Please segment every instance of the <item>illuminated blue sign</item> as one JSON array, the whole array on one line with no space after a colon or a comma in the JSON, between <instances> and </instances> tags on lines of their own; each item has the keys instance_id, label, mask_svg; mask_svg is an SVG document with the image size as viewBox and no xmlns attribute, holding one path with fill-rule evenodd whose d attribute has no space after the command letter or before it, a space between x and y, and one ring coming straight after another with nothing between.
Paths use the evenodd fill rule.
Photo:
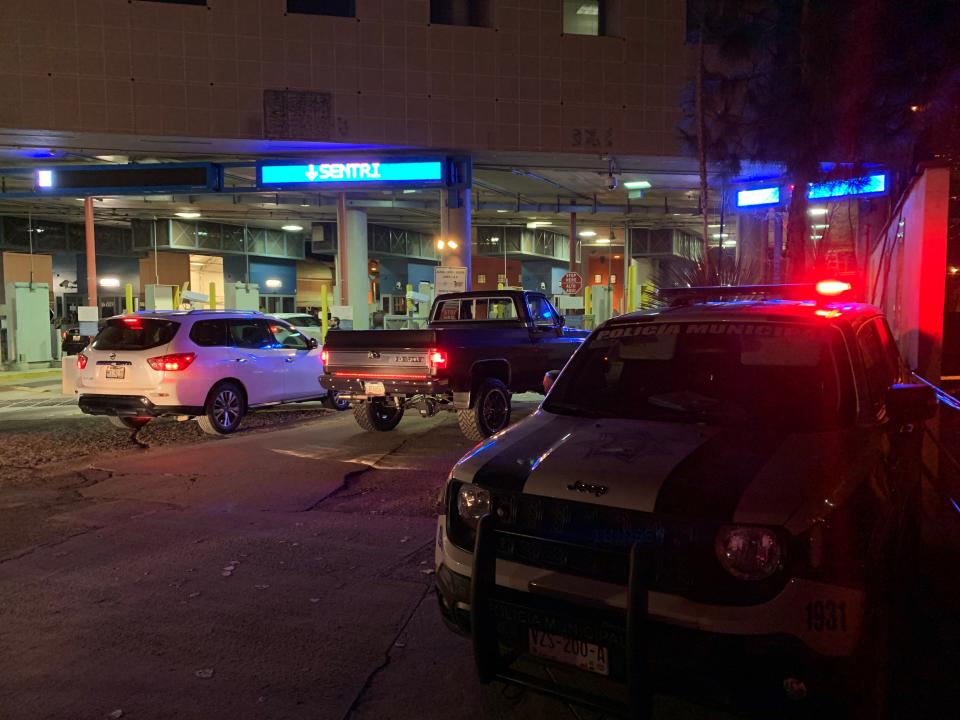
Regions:
<instances>
[{"instance_id":1,"label":"illuminated blue sign","mask_svg":"<svg viewBox=\"0 0 960 720\"><path fill-rule=\"evenodd\" d=\"M750 207L770 205L775 205L780 203L780 186L775 186L737 191L737 207Z\"/></svg>"},{"instance_id":2,"label":"illuminated blue sign","mask_svg":"<svg viewBox=\"0 0 960 720\"><path fill-rule=\"evenodd\" d=\"M808 192L808 199L834 198L855 195L882 193L886 191L886 174L877 174L844 181L838 181L810 184Z\"/></svg>"},{"instance_id":3,"label":"illuminated blue sign","mask_svg":"<svg viewBox=\"0 0 960 720\"><path fill-rule=\"evenodd\" d=\"M259 184L263 186L272 185L284 186L293 185L322 185L329 184L364 185L406 183L442 183L444 179L444 162L439 160L427 161L337 162L321 162L305 164L277 165L260 165L259 170Z\"/></svg>"}]
</instances>

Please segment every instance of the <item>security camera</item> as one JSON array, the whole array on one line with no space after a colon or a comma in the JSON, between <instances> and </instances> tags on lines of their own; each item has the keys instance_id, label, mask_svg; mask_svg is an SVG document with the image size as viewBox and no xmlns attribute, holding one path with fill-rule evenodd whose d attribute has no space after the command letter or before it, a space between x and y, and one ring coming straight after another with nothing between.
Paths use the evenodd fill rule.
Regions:
<instances>
[{"instance_id":1,"label":"security camera","mask_svg":"<svg viewBox=\"0 0 960 720\"><path fill-rule=\"evenodd\" d=\"M617 189L618 185L618 178L612 174L608 176L607 187L608 191L613 191Z\"/></svg>"}]
</instances>

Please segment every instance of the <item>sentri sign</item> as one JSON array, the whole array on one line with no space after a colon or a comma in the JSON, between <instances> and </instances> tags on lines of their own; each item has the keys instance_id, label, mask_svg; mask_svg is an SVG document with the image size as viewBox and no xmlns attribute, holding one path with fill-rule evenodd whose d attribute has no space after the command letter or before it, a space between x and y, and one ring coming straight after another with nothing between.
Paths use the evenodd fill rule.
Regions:
<instances>
[{"instance_id":1,"label":"sentri sign","mask_svg":"<svg viewBox=\"0 0 960 720\"><path fill-rule=\"evenodd\" d=\"M262 163L258 165L258 184L262 187L319 186L351 186L401 185L405 184L441 186L445 184L447 159L397 159L383 160L352 159L345 161L320 161L292 164Z\"/></svg>"}]
</instances>

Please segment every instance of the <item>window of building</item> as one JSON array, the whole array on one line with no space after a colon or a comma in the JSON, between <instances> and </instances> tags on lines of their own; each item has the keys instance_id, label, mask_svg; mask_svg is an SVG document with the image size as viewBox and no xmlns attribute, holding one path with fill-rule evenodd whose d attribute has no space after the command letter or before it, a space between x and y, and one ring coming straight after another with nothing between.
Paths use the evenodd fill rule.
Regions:
<instances>
[{"instance_id":1,"label":"window of building","mask_svg":"<svg viewBox=\"0 0 960 720\"><path fill-rule=\"evenodd\" d=\"M287 0L287 13L293 13L346 17L356 17L355 0Z\"/></svg>"},{"instance_id":2,"label":"window of building","mask_svg":"<svg viewBox=\"0 0 960 720\"><path fill-rule=\"evenodd\" d=\"M563 30L564 34L589 35L597 36L605 34L604 30L606 9L604 0L563 0Z\"/></svg>"},{"instance_id":3,"label":"window of building","mask_svg":"<svg viewBox=\"0 0 960 720\"><path fill-rule=\"evenodd\" d=\"M200 6L207 6L207 0L140 0L143 1L156 2L172 4L178 4Z\"/></svg>"},{"instance_id":4,"label":"window of building","mask_svg":"<svg viewBox=\"0 0 960 720\"><path fill-rule=\"evenodd\" d=\"M480 284L485 284L486 282L486 275L481 273L482 274L478 274L477 279L477 283Z\"/></svg>"},{"instance_id":5,"label":"window of building","mask_svg":"<svg viewBox=\"0 0 960 720\"><path fill-rule=\"evenodd\" d=\"M430 0L430 23L440 24L483 27L493 27L493 19L492 0Z\"/></svg>"}]
</instances>

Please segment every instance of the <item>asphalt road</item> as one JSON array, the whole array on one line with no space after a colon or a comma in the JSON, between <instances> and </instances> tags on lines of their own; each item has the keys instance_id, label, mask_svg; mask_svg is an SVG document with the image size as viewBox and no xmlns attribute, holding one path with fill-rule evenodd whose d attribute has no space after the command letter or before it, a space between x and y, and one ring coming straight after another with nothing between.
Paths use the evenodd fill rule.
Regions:
<instances>
[{"instance_id":1,"label":"asphalt road","mask_svg":"<svg viewBox=\"0 0 960 720\"><path fill-rule=\"evenodd\" d=\"M395 433L360 433L349 413L329 414L273 432L251 431L220 441L113 450L71 464L45 465L42 475L0 492L0 719L94 720L111 717L155 719L334 718L580 718L590 716L541 697L497 686L482 688L475 679L470 644L442 626L431 587L436 498L451 465L468 447L451 415L406 418ZM726 717L659 697L657 718ZM519 403L518 415L532 410L533 402Z\"/></svg>"}]
</instances>

